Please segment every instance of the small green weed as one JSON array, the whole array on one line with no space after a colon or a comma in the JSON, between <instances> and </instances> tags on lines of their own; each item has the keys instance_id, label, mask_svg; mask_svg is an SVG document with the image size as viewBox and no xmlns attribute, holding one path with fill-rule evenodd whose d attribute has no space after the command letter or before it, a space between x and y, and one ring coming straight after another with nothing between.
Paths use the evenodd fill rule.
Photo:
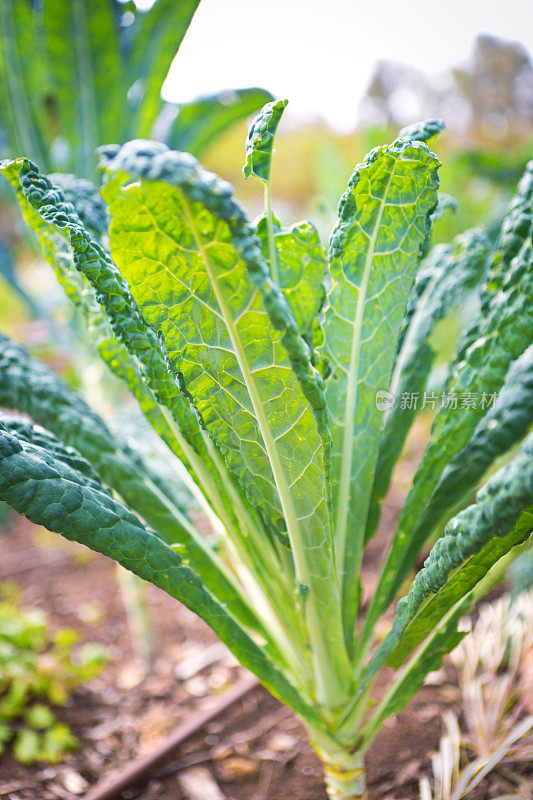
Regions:
<instances>
[{"instance_id":1,"label":"small green weed","mask_svg":"<svg viewBox=\"0 0 533 800\"><path fill-rule=\"evenodd\" d=\"M20 608L17 588L13 583L0 584L0 755L11 742L14 755L20 762L29 764L38 761L58 762L67 751L77 748L78 741L67 726L58 720L52 706L63 706L69 699L74 688L98 675L107 660L105 649L97 644L87 644L76 647L80 639L79 631L70 629L51 630L47 615L38 609Z\"/></svg>"}]
</instances>

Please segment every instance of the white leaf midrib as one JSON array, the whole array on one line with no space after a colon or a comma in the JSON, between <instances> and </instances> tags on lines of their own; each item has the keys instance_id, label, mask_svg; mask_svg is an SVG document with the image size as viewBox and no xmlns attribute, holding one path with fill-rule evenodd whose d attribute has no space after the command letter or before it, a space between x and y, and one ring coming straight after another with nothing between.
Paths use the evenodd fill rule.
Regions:
<instances>
[{"instance_id":1,"label":"white leaf midrib","mask_svg":"<svg viewBox=\"0 0 533 800\"><path fill-rule=\"evenodd\" d=\"M300 526L278 450L264 410L244 349L242 342L211 265L209 257L198 233L187 199L180 189L185 213L206 270L208 274L233 347L235 355L246 385L273 473L287 526L287 530L293 550L299 579L305 583L309 578Z\"/></svg>"}]
</instances>

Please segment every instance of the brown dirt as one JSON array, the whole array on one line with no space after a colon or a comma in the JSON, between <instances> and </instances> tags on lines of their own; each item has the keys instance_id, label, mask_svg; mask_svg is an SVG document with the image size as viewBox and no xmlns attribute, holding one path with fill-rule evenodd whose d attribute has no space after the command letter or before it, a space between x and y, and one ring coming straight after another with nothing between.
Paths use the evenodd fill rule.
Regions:
<instances>
[{"instance_id":1,"label":"brown dirt","mask_svg":"<svg viewBox=\"0 0 533 800\"><path fill-rule=\"evenodd\" d=\"M69 704L58 713L80 740L79 750L66 756L62 765L22 766L6 754L0 759L0 798L12 800L73 800L104 776L110 776L136 756L148 753L177 724L216 702L217 696L237 679L242 670L201 620L155 587L145 586L150 617L154 630L154 657L151 671L144 677L132 650L124 609L112 561L43 531L12 514L8 532L0 535L0 579L12 578L20 584L23 604L45 609L55 627L72 626L80 630L85 641L97 641L107 645L112 660L101 676L75 692ZM146 785L124 793L123 799L156 800L179 800L184 797L177 776L183 768L201 764L209 769L227 800L325 800L320 766L297 719L260 687L181 747ZM371 800L414 800L419 776L429 772L429 757L441 734L441 712L457 700L452 671L444 669L423 688L405 711L386 722L367 756L367 772ZM380 547L366 569L371 584L374 563ZM207 653L213 662L201 669L199 660Z\"/></svg>"}]
</instances>

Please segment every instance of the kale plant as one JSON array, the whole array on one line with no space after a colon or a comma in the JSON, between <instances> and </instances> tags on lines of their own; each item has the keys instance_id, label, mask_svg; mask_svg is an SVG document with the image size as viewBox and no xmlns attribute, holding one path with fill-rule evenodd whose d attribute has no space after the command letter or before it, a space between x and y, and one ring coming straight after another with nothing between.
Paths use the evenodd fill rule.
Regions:
<instances>
[{"instance_id":1,"label":"kale plant","mask_svg":"<svg viewBox=\"0 0 533 800\"><path fill-rule=\"evenodd\" d=\"M5 415L0 432L0 497L29 519L103 553L175 597L203 618L264 686L299 715L324 766L329 797L341 800L366 796L363 756L385 719L401 710L462 636L457 623L492 582L499 560L526 548L533 526L533 382L533 284L532 233L533 163L528 166L506 216L495 249L480 230L470 230L451 243L430 248L431 221L438 203L438 159L429 146L444 124L435 119L405 128L391 145L375 148L355 169L341 202L327 252L310 221L284 228L271 209L270 170L275 132L286 102L267 103L249 132L245 172L265 184L266 211L252 226L227 183L202 168L193 156L144 139L99 148L107 214L89 213L101 200L78 207L26 157L3 162L0 169L17 190L22 210L66 292L84 314L88 333L111 370L125 382L168 449L168 460L183 464L213 528L210 537L198 532L170 483L132 450L121 448L100 418L54 374L7 339L1 340L0 405L27 413L36 426L24 426ZM474 308L450 365L444 393L437 401L432 429L369 603L363 603L361 562L365 548L375 533L392 473L417 410L414 394L429 401L435 327L468 293ZM397 608L389 634L378 644L375 633L432 537L439 537ZM386 696L373 701L374 680L386 665L396 672Z\"/></svg>"}]
</instances>

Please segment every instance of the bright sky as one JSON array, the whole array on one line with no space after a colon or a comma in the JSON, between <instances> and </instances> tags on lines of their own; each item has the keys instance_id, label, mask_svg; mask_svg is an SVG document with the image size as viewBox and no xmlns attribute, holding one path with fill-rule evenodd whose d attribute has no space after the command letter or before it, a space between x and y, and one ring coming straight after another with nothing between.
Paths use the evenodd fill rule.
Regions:
<instances>
[{"instance_id":1,"label":"bright sky","mask_svg":"<svg viewBox=\"0 0 533 800\"><path fill-rule=\"evenodd\" d=\"M438 72L467 58L475 35L484 32L521 41L533 52L533 0L441 0L437 4L424 0L202 0L164 86L164 98L178 102L227 88L256 85L265 87L277 96L289 98L293 118L321 115L332 125L343 130L350 130L357 122L357 109L377 59L387 59L404 62L430 73Z\"/></svg>"}]
</instances>

